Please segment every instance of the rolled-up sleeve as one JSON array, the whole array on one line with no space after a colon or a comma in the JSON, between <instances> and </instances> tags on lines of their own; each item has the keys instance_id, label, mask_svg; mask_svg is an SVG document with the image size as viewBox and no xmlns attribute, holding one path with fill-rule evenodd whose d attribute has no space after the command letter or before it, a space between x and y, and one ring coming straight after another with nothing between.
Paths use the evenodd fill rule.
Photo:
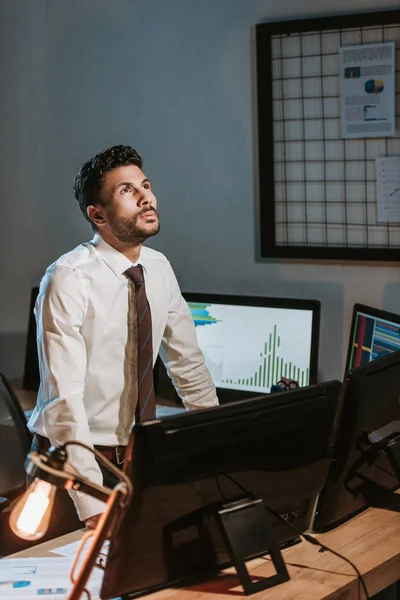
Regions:
<instances>
[{"instance_id":1,"label":"rolled-up sleeve","mask_svg":"<svg viewBox=\"0 0 400 600\"><path fill-rule=\"evenodd\" d=\"M170 265L167 281L170 303L167 323L161 345L160 354L177 392L188 410L215 406L219 404L214 383L204 362L204 357L198 345L194 322L189 308L180 291L178 283Z\"/></svg>"},{"instance_id":2,"label":"rolled-up sleeve","mask_svg":"<svg viewBox=\"0 0 400 600\"><path fill-rule=\"evenodd\" d=\"M45 433L53 445L63 444L69 440L77 440L93 448L88 422L83 401L87 360L85 343L81 333L81 327L87 311L89 284L79 273L67 266L50 267L42 281L35 309L37 324L37 337L41 384L41 392L44 404L43 415ZM100 485L103 480L101 471L92 453L85 449L75 446L67 447L68 459L83 476ZM70 491L70 494L74 501L80 518L84 520L105 510L105 504L84 494Z\"/></svg>"}]
</instances>

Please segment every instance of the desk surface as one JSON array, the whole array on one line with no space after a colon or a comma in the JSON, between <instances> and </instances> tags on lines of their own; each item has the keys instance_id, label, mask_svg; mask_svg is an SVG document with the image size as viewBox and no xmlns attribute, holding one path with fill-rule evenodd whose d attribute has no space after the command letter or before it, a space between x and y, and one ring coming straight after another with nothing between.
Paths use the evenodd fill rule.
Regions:
<instances>
[{"instance_id":1,"label":"desk surface","mask_svg":"<svg viewBox=\"0 0 400 600\"><path fill-rule=\"evenodd\" d=\"M332 531L318 536L319 540L334 550L342 554L355 563L363 575L370 597L400 579L400 513L374 508L363 512L348 522ZM329 552L319 552L319 548L305 541L282 552L291 577L290 581L265 591L259 592L251 596L252 600L315 600L344 598L349 599L365 598L363 592L359 592L359 585L356 574L349 564ZM234 569L230 568L224 571L215 579L192 586L178 589L167 589L145 596L150 600L231 600L235 598L245 598ZM13 556L48 556L51 549L79 539L83 531L78 531L37 546ZM252 576L259 577L272 575L274 570L269 559L265 557L248 562L247 567Z\"/></svg>"}]
</instances>

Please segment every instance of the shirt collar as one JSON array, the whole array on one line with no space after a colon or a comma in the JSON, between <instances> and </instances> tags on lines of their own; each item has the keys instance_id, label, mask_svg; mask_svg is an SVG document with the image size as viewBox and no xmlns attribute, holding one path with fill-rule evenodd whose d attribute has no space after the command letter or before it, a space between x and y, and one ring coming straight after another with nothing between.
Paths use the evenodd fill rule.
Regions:
<instances>
[{"instance_id":1,"label":"shirt collar","mask_svg":"<svg viewBox=\"0 0 400 600\"><path fill-rule=\"evenodd\" d=\"M98 234L97 232L91 242L104 261L116 275L121 275L134 264L125 256L108 243ZM141 260L141 253L138 260L134 265L141 264L144 266Z\"/></svg>"}]
</instances>

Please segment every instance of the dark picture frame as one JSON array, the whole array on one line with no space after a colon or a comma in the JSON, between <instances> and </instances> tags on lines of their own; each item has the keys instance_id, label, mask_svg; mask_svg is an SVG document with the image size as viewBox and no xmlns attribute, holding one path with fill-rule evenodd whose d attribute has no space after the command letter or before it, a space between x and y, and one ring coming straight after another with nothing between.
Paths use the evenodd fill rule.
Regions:
<instances>
[{"instance_id":1,"label":"dark picture frame","mask_svg":"<svg viewBox=\"0 0 400 600\"><path fill-rule=\"evenodd\" d=\"M363 189L373 185L371 178L359 181L361 194L364 199L359 205L365 204L365 215L357 225L362 237L361 243L352 243L347 241L347 232L352 226L348 197L346 199L346 175L343 182L344 197L339 198L337 204L341 204L343 217L337 228L343 227L342 241L331 243L326 233L330 226L328 201L326 195L328 157L324 154L321 158L325 196L320 202L325 215L317 225L308 220L308 215L312 207L305 195L303 211L303 240L299 243L290 238L290 222L277 215L277 166L274 111L276 107L276 72L274 76L274 41L290 36L303 36L316 33L322 41L324 35L339 31L341 35L353 30L360 30L361 41L364 33L373 28L382 28L382 37L385 28L392 28L398 38L397 57L400 49L400 9L388 11L279 22L263 23L256 25L256 62L258 129L258 149L260 248L261 258L355 260L398 261L400 245L400 223L372 224L370 215L371 203ZM371 139L361 138L364 148L364 157L358 162L365 161L365 174L368 168L373 167L369 150ZM306 191L308 163L305 149L301 161L304 176L298 182ZM395 65L397 107L399 107L400 87L400 60L396 60ZM334 141L343 144L341 166L343 173L347 171L346 145L348 141L339 138ZM320 227L320 236L325 237L323 243L309 241L312 227ZM385 241L381 244L373 242L373 227L381 232ZM282 240L277 233L279 226L286 229L286 239ZM283 167L282 188L286 185L284 169L288 162L280 157ZM298 119L302 128L307 118L302 110ZM391 138L386 138L386 155L391 153ZM397 127L395 139L397 144L400 137L398 122L399 109L397 108ZM325 136L325 124L323 126L322 144L326 145L329 141ZM280 112L280 118L284 123L285 115ZM324 85L321 80L322 102ZM306 146L304 136L300 142ZM303 102L304 98L299 98L299 103Z\"/></svg>"}]
</instances>

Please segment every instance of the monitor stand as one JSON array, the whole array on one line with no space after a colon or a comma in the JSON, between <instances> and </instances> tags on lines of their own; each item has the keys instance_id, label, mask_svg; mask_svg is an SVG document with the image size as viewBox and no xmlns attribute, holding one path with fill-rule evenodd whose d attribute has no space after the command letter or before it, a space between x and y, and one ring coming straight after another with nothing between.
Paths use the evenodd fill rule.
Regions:
<instances>
[{"instance_id":1,"label":"monitor stand","mask_svg":"<svg viewBox=\"0 0 400 600\"><path fill-rule=\"evenodd\" d=\"M170 562L168 570L171 582L180 578L176 571L177 562L182 568L182 560L188 561L185 567L187 576L191 570L187 551L183 557L179 549L179 538L183 539L185 530L193 528L198 531L197 543L199 555L203 557L203 573L207 572L210 579L219 570L230 565L218 565L214 549L207 528L206 522L210 517L214 518L218 527L232 563L235 567L240 581L247 595L269 588L289 580L289 575L274 533L272 518L265 508L261 499L256 499L247 495L232 499L207 505L186 514L170 522L164 529L163 536L164 554ZM254 582L250 578L245 561L264 555L268 553L276 570L276 574L269 577L264 577ZM196 562L199 567L200 558Z\"/></svg>"},{"instance_id":2,"label":"monitor stand","mask_svg":"<svg viewBox=\"0 0 400 600\"><path fill-rule=\"evenodd\" d=\"M253 500L246 498L238 501L223 505L218 512L218 522L229 552L230 556L238 574L239 579L246 595L270 588L278 584L288 581L290 578L280 550L277 544L273 529L272 519L265 509L261 499ZM276 574L269 577L264 577L256 581L252 581L246 566L246 559L268 553L276 570Z\"/></svg>"},{"instance_id":3,"label":"monitor stand","mask_svg":"<svg viewBox=\"0 0 400 600\"><path fill-rule=\"evenodd\" d=\"M347 490L354 496L362 494L370 506L384 506L390 508L387 504L388 499L393 497L395 501L391 508L400 512L399 504L400 500L398 496L394 497L393 490L387 489L371 480L360 472L361 467L366 465L370 467L374 466L380 456L384 454L388 460L399 487L400 485L400 465L393 452L392 447L400 442L400 431L393 431L384 437L382 437L377 441L371 442L371 437L367 432L363 432L359 437L357 441L357 447L362 453L360 457L354 463L349 471L344 484ZM355 487L352 486L352 482L356 479L361 480L361 484ZM363 446L368 446L363 450Z\"/></svg>"}]
</instances>

